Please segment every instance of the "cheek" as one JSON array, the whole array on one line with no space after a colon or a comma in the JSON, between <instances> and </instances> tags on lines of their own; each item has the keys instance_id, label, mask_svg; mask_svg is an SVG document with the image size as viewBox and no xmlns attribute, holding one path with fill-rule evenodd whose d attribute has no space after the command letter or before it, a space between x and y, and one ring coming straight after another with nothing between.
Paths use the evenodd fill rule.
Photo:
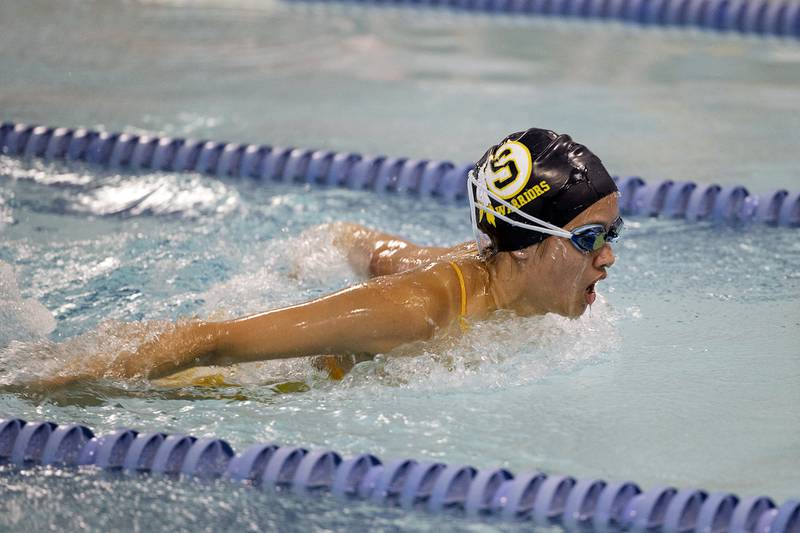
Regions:
<instances>
[{"instance_id":1,"label":"cheek","mask_svg":"<svg viewBox=\"0 0 800 533\"><path fill-rule=\"evenodd\" d=\"M583 289L583 275L589 265L589 261L585 255L579 253L568 243L559 238L558 242L554 243L549 251L550 265L552 283L563 293L570 293L578 289Z\"/></svg>"},{"instance_id":2,"label":"cheek","mask_svg":"<svg viewBox=\"0 0 800 533\"><path fill-rule=\"evenodd\" d=\"M570 274L577 269L580 258L576 258L570 245L562 239L554 240L554 243L549 247L548 254L553 270L562 274L558 277L569 277Z\"/></svg>"}]
</instances>

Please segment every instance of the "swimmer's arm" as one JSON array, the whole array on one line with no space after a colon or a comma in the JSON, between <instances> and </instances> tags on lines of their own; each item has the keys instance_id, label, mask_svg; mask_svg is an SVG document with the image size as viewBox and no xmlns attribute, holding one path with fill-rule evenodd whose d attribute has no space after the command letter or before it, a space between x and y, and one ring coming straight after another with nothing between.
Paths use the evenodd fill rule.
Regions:
<instances>
[{"instance_id":1,"label":"swimmer's arm","mask_svg":"<svg viewBox=\"0 0 800 533\"><path fill-rule=\"evenodd\" d=\"M453 248L445 247L427 247L414 244L400 237L370 229L356 224L346 223L339 223L334 226L334 244L346 254L348 261L356 274L365 277L373 277L398 273L413 269L439 259L443 256L452 252Z\"/></svg>"},{"instance_id":2,"label":"swimmer's arm","mask_svg":"<svg viewBox=\"0 0 800 533\"><path fill-rule=\"evenodd\" d=\"M214 353L204 364L226 364L324 354L383 353L403 344L432 337L436 329L451 320L448 296L432 274L424 272L414 272L405 275L393 276L388 284L386 279L366 283L308 303L216 324Z\"/></svg>"},{"instance_id":3,"label":"swimmer's arm","mask_svg":"<svg viewBox=\"0 0 800 533\"><path fill-rule=\"evenodd\" d=\"M437 329L450 323L456 315L444 277L437 267L374 280L307 303L225 322L184 322L176 324L134 350L118 353L111 357L87 357L73 360L56 374L27 384L32 387L50 390L80 381L104 378L162 377L196 366L236 364L242 362L331 354L383 353L405 343L431 338Z\"/></svg>"}]
</instances>

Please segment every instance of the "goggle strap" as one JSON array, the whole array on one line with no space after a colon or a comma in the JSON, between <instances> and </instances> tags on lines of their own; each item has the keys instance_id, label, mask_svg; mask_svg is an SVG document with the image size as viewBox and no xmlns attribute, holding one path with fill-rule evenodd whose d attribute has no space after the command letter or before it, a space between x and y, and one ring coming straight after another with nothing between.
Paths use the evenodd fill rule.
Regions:
<instances>
[{"instance_id":1,"label":"goggle strap","mask_svg":"<svg viewBox=\"0 0 800 533\"><path fill-rule=\"evenodd\" d=\"M498 213L484 206L476 205L477 208L502 220L514 226L533 231L566 238L571 238L572 236L570 233L563 230L559 231L548 228L528 224L516 221Z\"/></svg>"},{"instance_id":2,"label":"goggle strap","mask_svg":"<svg viewBox=\"0 0 800 533\"><path fill-rule=\"evenodd\" d=\"M475 212L475 203L473 190L469 180L467 181L468 197L470 205L470 212L472 227L473 235L477 245L477 249L480 254L482 252L481 241L479 234L479 230L477 224Z\"/></svg>"},{"instance_id":3,"label":"goggle strap","mask_svg":"<svg viewBox=\"0 0 800 533\"><path fill-rule=\"evenodd\" d=\"M480 184L473 176L474 171L470 171L468 175L468 189L471 206L471 215L473 223L473 231L477 231L477 224L475 221L474 209L477 208L506 222L513 226L538 232L567 238L571 238L572 234L554 225L525 213L499 197ZM476 204L471 184L485 192L488 196L507 208L511 211L525 219L541 225L536 226L513 220L485 206Z\"/></svg>"},{"instance_id":4,"label":"goggle strap","mask_svg":"<svg viewBox=\"0 0 800 533\"><path fill-rule=\"evenodd\" d=\"M478 188L487 193L488 196L523 218L549 229L560 232L558 236L568 232L552 224L528 214L515 207L492 192L484 185L479 182L473 177L474 171L471 171L468 175L468 180ZM513 220L508 223L514 225L525 224ZM503 217L494 211L490 210L488 212ZM528 228L532 227L527 225L518 226ZM477 206L486 212L487 209ZM507 221L508 219L503 219Z\"/></svg>"}]
</instances>

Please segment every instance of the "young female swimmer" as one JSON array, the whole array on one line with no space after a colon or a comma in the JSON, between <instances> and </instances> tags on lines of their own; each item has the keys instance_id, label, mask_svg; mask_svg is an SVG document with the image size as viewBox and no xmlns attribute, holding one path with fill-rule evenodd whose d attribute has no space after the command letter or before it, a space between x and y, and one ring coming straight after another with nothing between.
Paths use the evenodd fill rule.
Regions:
<instances>
[{"instance_id":1,"label":"young female swimmer","mask_svg":"<svg viewBox=\"0 0 800 533\"><path fill-rule=\"evenodd\" d=\"M457 323L463 329L499 309L510 309L521 315L556 313L570 317L580 316L595 299L595 287L615 260L609 242L615 240L621 229L615 184L597 156L567 136L538 128L511 134L484 154L468 177L471 216L477 243L466 243L450 248L420 247L398 238L349 224L338 225L335 243L345 250L354 269L372 278L363 283L306 303L224 322L199 321L180 323L133 351L106 358L75 361L47 381L49 385L61 385L86 379L132 377L160 378L194 366L229 365L245 362L330 354L351 355L384 353L409 342L429 339ZM335 356L316 360L336 379L344 373Z\"/></svg>"}]
</instances>

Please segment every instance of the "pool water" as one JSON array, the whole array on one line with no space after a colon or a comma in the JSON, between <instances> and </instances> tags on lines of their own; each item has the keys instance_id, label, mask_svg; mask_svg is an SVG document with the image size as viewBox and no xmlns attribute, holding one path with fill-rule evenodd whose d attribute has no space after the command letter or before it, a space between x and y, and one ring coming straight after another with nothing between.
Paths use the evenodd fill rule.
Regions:
<instances>
[{"instance_id":1,"label":"pool water","mask_svg":"<svg viewBox=\"0 0 800 533\"><path fill-rule=\"evenodd\" d=\"M45 400L29 393L2 394L2 411L26 418L85 423L100 433L120 426L218 436L239 448L262 441L331 448L347 454L370 451L384 457L411 456L486 467L502 465L516 471L532 468L584 477L631 478L645 486L665 483L787 498L797 492L795 451L800 443L798 336L800 284L800 247L790 230L770 228L717 228L701 224L647 219L632 222L616 250L618 258L591 312L575 322L555 316L524 318L501 314L459 338L416 345L360 365L342 382L330 382L303 360L243 365L228 372L229 388L164 388L145 381L111 382L74 389ZM27 299L15 326L0 329L0 380L8 383L45 372L55 362L120 345L113 321L164 320L190 316L236 316L310 299L356 281L323 224L347 219L437 245L468 240L465 210L398 196L215 180L204 176L159 174L124 176L2 159L3 190L13 196L17 223L6 228L0 252L5 286L20 288L10 308ZM141 213L103 215L114 190L138 187L163 190L137 206ZM282 395L281 383L304 382L308 391ZM38 306L51 311L54 319L29 311ZM415 213L402 220L391 213Z\"/></svg>"},{"instance_id":2,"label":"pool water","mask_svg":"<svg viewBox=\"0 0 800 533\"><path fill-rule=\"evenodd\" d=\"M171 388L144 381L107 381L42 398L13 385L73 358L124 346L122 323L151 324L192 316L225 318L304 301L358 281L332 243L326 224L351 220L436 246L470 239L466 209L402 196L215 179L193 174L148 173L132 176L73 166L0 158L0 415L86 424L100 434L120 426L225 438L237 449L258 441L331 448L348 455L368 451L384 458L411 457L474 465L636 481L645 487L668 484L782 498L797 497L800 435L800 245L793 230L760 226L731 228L656 219L632 219L615 251L618 257L590 313L575 321L553 316L522 318L502 313L462 336L418 344L358 365L343 382L330 382L303 360L253 364L225 370L229 386ZM46 2L0 4L0 105L9 120L132 131L462 160L474 159L506 132L536 124L570 132L600 154L613 173L745 184L757 193L780 186L796 189L796 102L800 100L800 50L792 43L665 32L644 32L616 26L515 20L417 11L367 10L240 1L196 4L85 2L64 3L57 24ZM497 524L475 524L360 505L344 508L330 498L315 502L214 484L196 485L169 479L135 478L123 483L97 472L3 470L0 480L0 529L22 525L147 529L160 526L156 513L168 514L170 526L206 529L352 529L369 520L375 529L493 529ZM304 385L284 394L286 383Z\"/></svg>"}]
</instances>

